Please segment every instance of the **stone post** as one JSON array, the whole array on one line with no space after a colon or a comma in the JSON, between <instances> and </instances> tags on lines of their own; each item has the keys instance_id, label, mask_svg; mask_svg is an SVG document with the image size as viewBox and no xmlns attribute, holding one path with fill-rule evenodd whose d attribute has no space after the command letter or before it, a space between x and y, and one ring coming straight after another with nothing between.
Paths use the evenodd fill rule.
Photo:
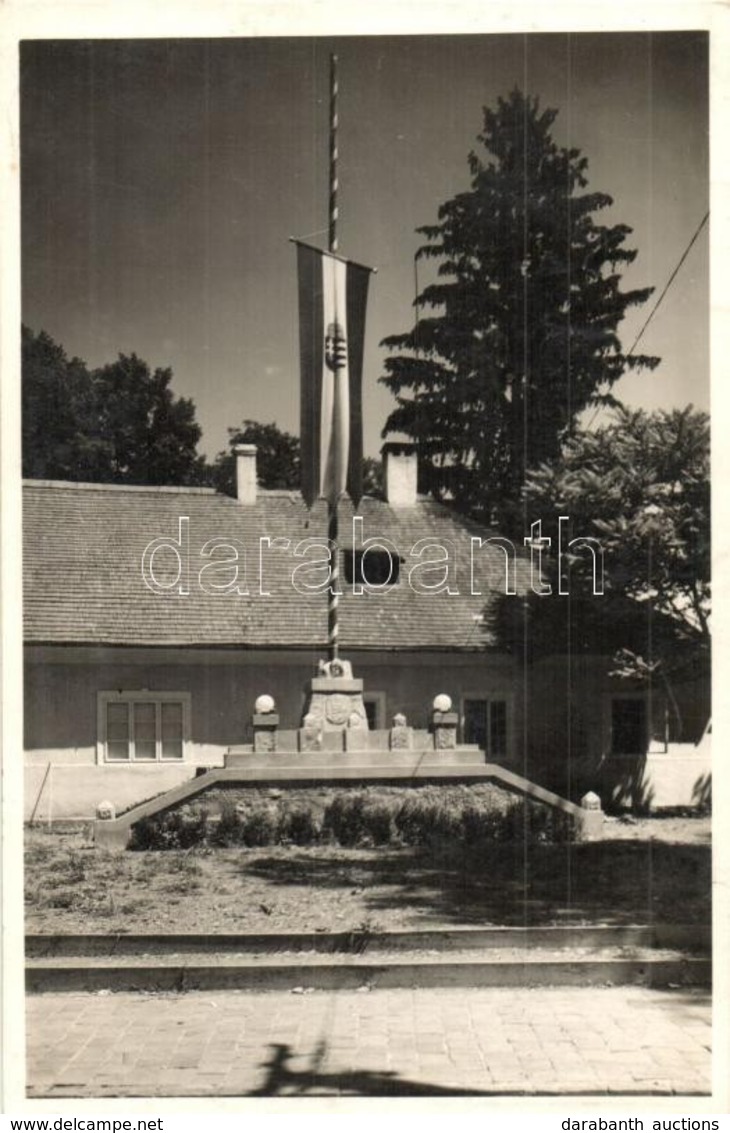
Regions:
<instances>
[{"instance_id":1,"label":"stone post","mask_svg":"<svg viewBox=\"0 0 730 1133\"><path fill-rule=\"evenodd\" d=\"M279 713L270 713L264 714L254 713L252 719L254 738L254 752L261 753L277 751L277 731L279 724Z\"/></svg>"},{"instance_id":2,"label":"stone post","mask_svg":"<svg viewBox=\"0 0 730 1133\"><path fill-rule=\"evenodd\" d=\"M344 733L345 745L345 751L364 751L368 750L369 744L369 732L367 724L367 718L363 719L360 715L358 711L354 711L349 718L347 728Z\"/></svg>"},{"instance_id":3,"label":"stone post","mask_svg":"<svg viewBox=\"0 0 730 1133\"><path fill-rule=\"evenodd\" d=\"M581 831L580 836L582 840L596 840L601 838L603 825L605 816L601 808L601 799L596 793L589 791L581 798L580 803L583 812L581 816Z\"/></svg>"},{"instance_id":4,"label":"stone post","mask_svg":"<svg viewBox=\"0 0 730 1133\"><path fill-rule=\"evenodd\" d=\"M432 709L431 723L434 739L434 746L436 750L444 750L455 749L458 723L458 714L452 711L452 700L447 694L439 694L434 699Z\"/></svg>"},{"instance_id":5,"label":"stone post","mask_svg":"<svg viewBox=\"0 0 730 1133\"><path fill-rule=\"evenodd\" d=\"M390 731L390 750L411 750L413 746L413 729L407 725L407 720L404 714L398 713L393 718L393 725Z\"/></svg>"},{"instance_id":6,"label":"stone post","mask_svg":"<svg viewBox=\"0 0 730 1133\"><path fill-rule=\"evenodd\" d=\"M279 724L279 715L275 710L275 703L272 697L265 694L258 697L255 703L255 710L252 716L252 721L254 737L254 753L276 752L277 748L277 732Z\"/></svg>"}]
</instances>

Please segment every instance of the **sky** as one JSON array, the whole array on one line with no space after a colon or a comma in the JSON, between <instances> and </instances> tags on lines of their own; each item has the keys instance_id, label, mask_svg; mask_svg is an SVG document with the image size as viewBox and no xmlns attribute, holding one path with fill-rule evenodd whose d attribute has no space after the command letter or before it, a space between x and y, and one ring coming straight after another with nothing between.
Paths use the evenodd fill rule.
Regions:
<instances>
[{"instance_id":1,"label":"sky","mask_svg":"<svg viewBox=\"0 0 730 1133\"><path fill-rule=\"evenodd\" d=\"M629 314L619 330L625 349L632 343L709 207L707 38L703 32L538 34L58 41L27 40L21 45L22 319L95 367L132 351L153 366L171 366L175 393L193 398L204 435L199 449L211 457L227 445L227 428L249 417L298 433L298 328L294 237L327 246L329 53L338 52L340 88L340 252L377 269L370 286L364 370L365 452L376 456L393 398L378 381L383 372L383 337L408 329L413 322L415 228L435 221L439 204L469 186L467 159L482 125L482 108L517 86L560 112L552 132L559 143L578 147L588 158L589 189L610 193L615 203L600 219L630 225L638 257L624 275L624 288L656 286L654 300ZM709 229L706 224L642 339L640 350L663 358L655 373L628 376L613 390L631 406L709 408ZM428 282L427 267L419 266L419 285Z\"/></svg>"}]
</instances>

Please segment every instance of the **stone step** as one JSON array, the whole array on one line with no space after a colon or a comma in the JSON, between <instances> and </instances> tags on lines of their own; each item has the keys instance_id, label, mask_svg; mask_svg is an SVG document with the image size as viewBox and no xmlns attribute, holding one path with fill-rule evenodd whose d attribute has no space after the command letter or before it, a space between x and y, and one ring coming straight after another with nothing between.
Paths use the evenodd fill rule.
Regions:
<instances>
[{"instance_id":1,"label":"stone step","mask_svg":"<svg viewBox=\"0 0 730 1133\"><path fill-rule=\"evenodd\" d=\"M365 952L436 952L440 954L461 953L478 949L495 956L499 950L567 949L648 948L709 952L711 944L711 924L601 925L569 925L505 926L413 929L374 931L363 928L333 932L298 932L142 934L29 933L25 939L26 956L30 958L88 956L105 956L109 957L200 953L218 955L251 953L277 955L283 952L315 952L323 954L361 954Z\"/></svg>"},{"instance_id":2,"label":"stone step","mask_svg":"<svg viewBox=\"0 0 730 1133\"><path fill-rule=\"evenodd\" d=\"M437 753L432 749L404 751L371 750L351 752L336 751L259 753L233 748L226 755L225 768L255 768L265 772L287 768L331 768L335 769L352 768L417 768L425 764L436 768L447 767L484 768L485 762L484 753L475 747L441 751Z\"/></svg>"},{"instance_id":3,"label":"stone step","mask_svg":"<svg viewBox=\"0 0 730 1133\"><path fill-rule=\"evenodd\" d=\"M155 990L184 991L232 988L265 990L286 989L302 993L310 989L380 989L384 988L598 986L626 984L644 986L707 986L711 981L710 960L667 951L658 955L650 950L636 949L631 956L610 949L562 958L551 951L531 949L516 955L505 950L491 952L487 960L481 952L447 956L413 952L337 957L308 952L285 955L232 955L216 956L194 953L183 956L115 957L61 957L28 960L26 970L27 992Z\"/></svg>"}]
</instances>

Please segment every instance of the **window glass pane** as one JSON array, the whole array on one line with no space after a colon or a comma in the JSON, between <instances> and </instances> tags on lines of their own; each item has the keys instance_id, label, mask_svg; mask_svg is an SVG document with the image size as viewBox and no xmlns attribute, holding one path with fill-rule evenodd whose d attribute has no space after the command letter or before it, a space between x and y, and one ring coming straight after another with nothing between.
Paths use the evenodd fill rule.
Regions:
<instances>
[{"instance_id":1,"label":"window glass pane","mask_svg":"<svg viewBox=\"0 0 730 1133\"><path fill-rule=\"evenodd\" d=\"M161 734L163 739L178 739L182 738L183 714L182 708L182 704L178 702L163 702L161 705Z\"/></svg>"},{"instance_id":2,"label":"window glass pane","mask_svg":"<svg viewBox=\"0 0 730 1133\"><path fill-rule=\"evenodd\" d=\"M494 757L502 757L507 755L507 721L506 702L497 700L490 703L490 755Z\"/></svg>"},{"instance_id":3,"label":"window glass pane","mask_svg":"<svg viewBox=\"0 0 730 1133\"><path fill-rule=\"evenodd\" d=\"M104 706L106 730L105 739L105 758L110 761L154 762L159 759L180 760L184 759L184 702L171 700L157 700L151 699L106 702Z\"/></svg>"},{"instance_id":4,"label":"window glass pane","mask_svg":"<svg viewBox=\"0 0 730 1133\"><path fill-rule=\"evenodd\" d=\"M133 706L134 714L134 755L136 760L154 760L156 756L156 706L154 702L135 702Z\"/></svg>"},{"instance_id":5,"label":"window glass pane","mask_svg":"<svg viewBox=\"0 0 730 1133\"><path fill-rule=\"evenodd\" d=\"M647 746L646 710L645 702L641 699L620 698L612 700L612 754L644 754Z\"/></svg>"},{"instance_id":6,"label":"window glass pane","mask_svg":"<svg viewBox=\"0 0 730 1133\"><path fill-rule=\"evenodd\" d=\"M129 707L126 703L110 702L106 704L106 758L111 761L125 761L130 758L129 741Z\"/></svg>"},{"instance_id":7,"label":"window glass pane","mask_svg":"<svg viewBox=\"0 0 730 1133\"><path fill-rule=\"evenodd\" d=\"M128 718L128 706L126 703L114 702L109 702L107 705L107 721L109 725L122 723L126 725Z\"/></svg>"},{"instance_id":8,"label":"window glass pane","mask_svg":"<svg viewBox=\"0 0 730 1133\"><path fill-rule=\"evenodd\" d=\"M134 711L135 736L151 730L151 732L154 736L156 713L156 705L152 702L134 702Z\"/></svg>"},{"instance_id":9,"label":"window glass pane","mask_svg":"<svg viewBox=\"0 0 730 1133\"><path fill-rule=\"evenodd\" d=\"M129 745L127 741L107 741L107 759L110 761L127 761L129 758Z\"/></svg>"},{"instance_id":10,"label":"window glass pane","mask_svg":"<svg viewBox=\"0 0 730 1133\"><path fill-rule=\"evenodd\" d=\"M161 707L161 715L162 759L183 759L183 705L179 702L162 702Z\"/></svg>"},{"instance_id":11,"label":"window glass pane","mask_svg":"<svg viewBox=\"0 0 730 1133\"><path fill-rule=\"evenodd\" d=\"M126 703L109 703L106 705L107 719L106 736L108 740L121 742L129 739L128 706Z\"/></svg>"},{"instance_id":12,"label":"window glass pane","mask_svg":"<svg viewBox=\"0 0 730 1133\"><path fill-rule=\"evenodd\" d=\"M469 699L464 701L464 742L468 744L476 744L485 751L487 750L487 715L488 701L480 699Z\"/></svg>"}]
</instances>

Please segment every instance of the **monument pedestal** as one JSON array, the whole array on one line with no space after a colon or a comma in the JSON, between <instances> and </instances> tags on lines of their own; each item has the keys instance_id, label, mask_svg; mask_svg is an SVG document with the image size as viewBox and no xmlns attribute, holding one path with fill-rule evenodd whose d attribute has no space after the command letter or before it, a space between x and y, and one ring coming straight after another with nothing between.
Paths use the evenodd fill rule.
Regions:
<instances>
[{"instance_id":1,"label":"monument pedestal","mask_svg":"<svg viewBox=\"0 0 730 1133\"><path fill-rule=\"evenodd\" d=\"M351 729L360 734L368 731L368 723L363 700L363 681L352 676L351 662L335 660L320 664L320 673L309 682L307 700L302 724L303 730L315 729L324 734L334 732L340 733Z\"/></svg>"}]
</instances>

